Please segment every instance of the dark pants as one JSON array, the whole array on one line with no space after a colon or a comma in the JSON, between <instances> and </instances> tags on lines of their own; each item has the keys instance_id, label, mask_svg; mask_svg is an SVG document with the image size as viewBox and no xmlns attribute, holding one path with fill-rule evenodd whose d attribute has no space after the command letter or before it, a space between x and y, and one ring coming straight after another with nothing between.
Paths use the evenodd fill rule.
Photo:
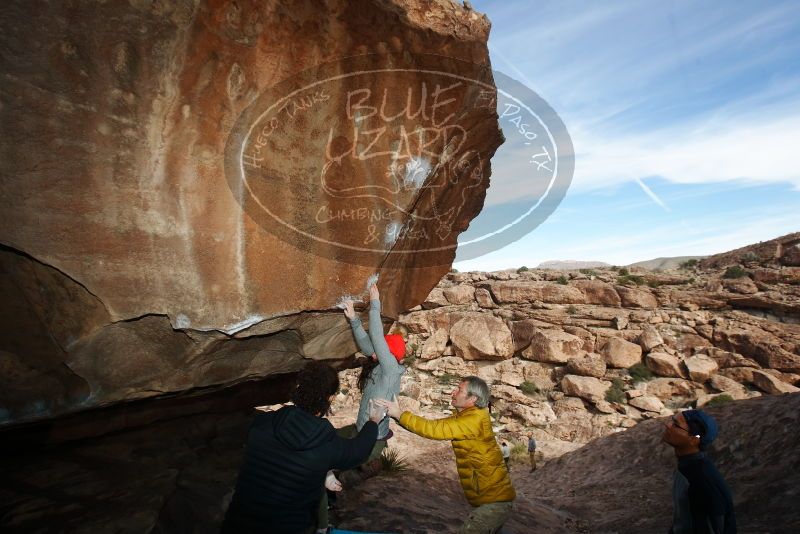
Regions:
<instances>
[{"instance_id":1,"label":"dark pants","mask_svg":"<svg viewBox=\"0 0 800 534\"><path fill-rule=\"evenodd\" d=\"M328 499L327 490L323 488L323 494L319 504L317 528L320 529L328 527ZM368 463L380 457L388 442L385 440L376 440L375 444L370 454L364 463ZM337 435L346 439L353 439L359 434L355 424L337 429Z\"/></svg>"}]
</instances>

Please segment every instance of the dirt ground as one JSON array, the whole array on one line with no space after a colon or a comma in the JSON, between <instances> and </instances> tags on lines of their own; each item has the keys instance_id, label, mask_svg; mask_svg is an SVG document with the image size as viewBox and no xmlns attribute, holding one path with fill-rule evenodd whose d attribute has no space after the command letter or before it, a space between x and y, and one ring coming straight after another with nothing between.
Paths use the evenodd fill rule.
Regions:
<instances>
[{"instance_id":1,"label":"dirt ground","mask_svg":"<svg viewBox=\"0 0 800 534\"><path fill-rule=\"evenodd\" d=\"M343 477L346 488L339 494L330 521L339 528L373 532L402 533L454 533L472 509L465 498L457 477L454 454L450 442L424 439L405 430L393 421L391 427L394 434L389 441L388 449L396 450L409 467L399 474L383 472L359 482L358 477ZM580 532L582 528L574 519L547 506L536 499L536 472L530 473L526 462L512 463L511 473L517 496L513 515L502 530L504 534ZM355 421L357 410L356 406L338 407L335 415L328 417L337 428ZM426 417L444 417L445 413L421 412Z\"/></svg>"}]
</instances>

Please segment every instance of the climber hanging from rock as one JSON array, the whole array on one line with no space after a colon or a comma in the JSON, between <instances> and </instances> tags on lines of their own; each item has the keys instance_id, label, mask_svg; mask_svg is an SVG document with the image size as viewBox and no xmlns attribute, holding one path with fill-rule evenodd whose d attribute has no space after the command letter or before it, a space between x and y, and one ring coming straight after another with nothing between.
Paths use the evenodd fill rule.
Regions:
<instances>
[{"instance_id":1,"label":"climber hanging from rock","mask_svg":"<svg viewBox=\"0 0 800 534\"><path fill-rule=\"evenodd\" d=\"M367 357L358 380L358 387L362 394L356 423L338 429L337 433L341 438L354 438L370 417L370 409L375 399L384 398L393 398L399 394L401 378L406 369L402 364L406 347L404 335L397 333L384 335L380 312L380 295L377 287L378 275L373 275L368 279L367 286L370 300L368 334L354 308L354 299L350 297L343 298L339 304L350 323L359 351ZM379 424L377 440L365 464L380 457L392 434L389 428L389 418L385 417ZM319 527L320 531L327 526L327 492L323 497L320 507L320 516ZM343 487L331 472L326 479L326 489L339 492Z\"/></svg>"},{"instance_id":2,"label":"climber hanging from rock","mask_svg":"<svg viewBox=\"0 0 800 534\"><path fill-rule=\"evenodd\" d=\"M367 282L370 300L368 334L364 329L358 316L355 312L353 300L347 300L344 304L344 312L349 321L359 350L369 359L363 366L358 381L358 387L362 394L356 423L351 432L355 435L369 418L369 403L379 398L391 398L399 393L401 378L406 369L402 364L405 356L405 340L401 334L395 333L384 335L380 313L381 307L376 275ZM382 443L376 443L371 459L378 458L391 434L388 417L379 425L378 440Z\"/></svg>"}]
</instances>

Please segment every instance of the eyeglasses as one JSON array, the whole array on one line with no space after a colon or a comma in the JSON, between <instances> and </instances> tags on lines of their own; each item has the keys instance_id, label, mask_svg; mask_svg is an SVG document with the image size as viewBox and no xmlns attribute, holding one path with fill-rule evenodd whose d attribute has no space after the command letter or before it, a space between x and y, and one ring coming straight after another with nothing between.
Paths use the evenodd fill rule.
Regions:
<instances>
[{"instance_id":1,"label":"eyeglasses","mask_svg":"<svg viewBox=\"0 0 800 534\"><path fill-rule=\"evenodd\" d=\"M693 434L688 428L684 428L684 427L680 425L676 415L672 415L671 417L672 425L684 431L688 434L699 439L701 435L695 434Z\"/></svg>"}]
</instances>

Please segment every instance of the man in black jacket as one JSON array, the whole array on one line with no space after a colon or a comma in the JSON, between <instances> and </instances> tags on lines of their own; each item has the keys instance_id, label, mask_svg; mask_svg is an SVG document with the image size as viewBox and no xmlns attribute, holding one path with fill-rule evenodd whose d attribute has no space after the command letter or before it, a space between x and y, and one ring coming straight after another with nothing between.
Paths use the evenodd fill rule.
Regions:
<instances>
[{"instance_id":1,"label":"man in black jacket","mask_svg":"<svg viewBox=\"0 0 800 534\"><path fill-rule=\"evenodd\" d=\"M678 461L678 466L673 478L673 521L670 534L735 534L737 530L731 493L724 479L704 451L717 436L717 425L714 419L702 410L688 410L670 417L661 439L674 448Z\"/></svg>"},{"instance_id":2,"label":"man in black jacket","mask_svg":"<svg viewBox=\"0 0 800 534\"><path fill-rule=\"evenodd\" d=\"M244 461L239 473L234 495L225 517L222 528L222 533L249 533L294 534L315 532L316 515L326 474L329 469L349 469L361 464L368 456L376 441L378 427L377 423L383 418L383 411L376 407L356 438L347 440L339 437L330 422L324 417L339 386L338 374L332 368L320 362L312 362L298 375L298 385L292 397L294 406L286 406L276 411L258 414L249 431Z\"/></svg>"}]
</instances>

